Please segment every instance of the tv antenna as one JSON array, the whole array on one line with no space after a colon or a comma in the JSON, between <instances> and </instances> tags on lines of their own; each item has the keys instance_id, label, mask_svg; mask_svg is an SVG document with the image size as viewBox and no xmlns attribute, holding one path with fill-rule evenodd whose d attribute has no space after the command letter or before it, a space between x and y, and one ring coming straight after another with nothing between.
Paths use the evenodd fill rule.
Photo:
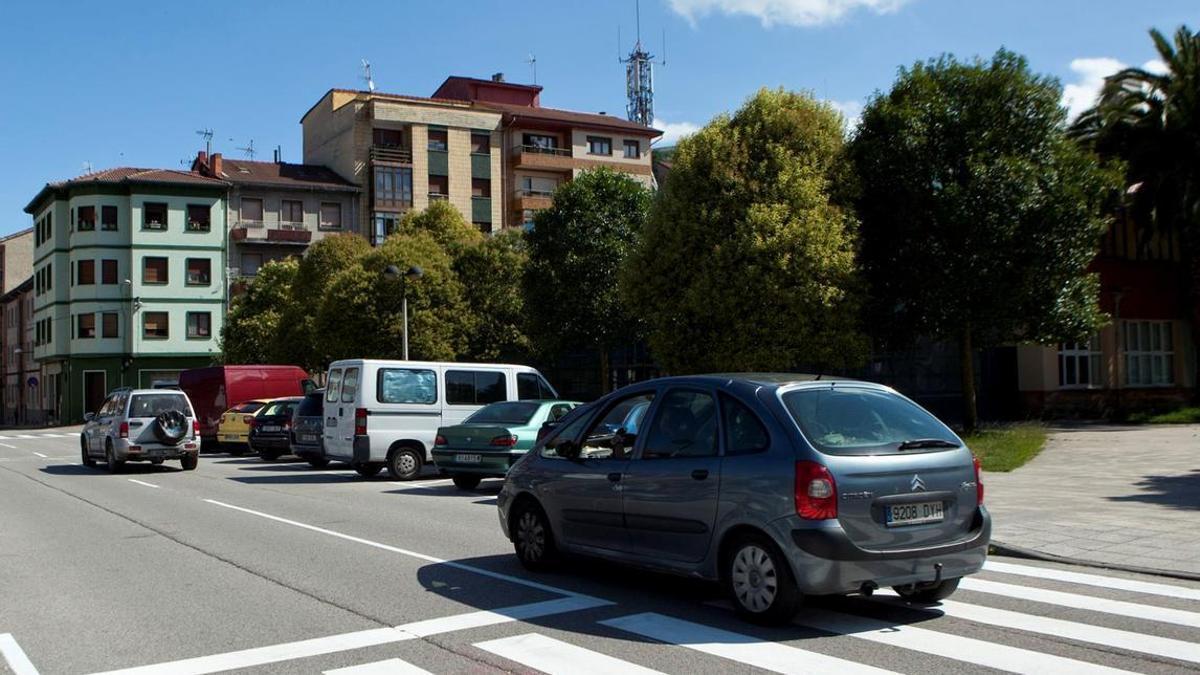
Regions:
<instances>
[{"instance_id":1,"label":"tv antenna","mask_svg":"<svg viewBox=\"0 0 1200 675\"><path fill-rule=\"evenodd\" d=\"M205 128L205 129L195 131L196 134L204 138L206 146L206 155L211 155L211 145L214 132L211 128Z\"/></svg>"},{"instance_id":2,"label":"tv antenna","mask_svg":"<svg viewBox=\"0 0 1200 675\"><path fill-rule=\"evenodd\" d=\"M626 65L627 119L648 127L652 125L654 120L653 103L653 74L654 56L645 50L640 40L640 0L635 3L636 11L636 41L632 51L625 57L620 56L621 45L620 30L618 25L618 60ZM663 34L663 46L665 55L665 28ZM666 66L665 58L659 64Z\"/></svg>"},{"instance_id":3,"label":"tv antenna","mask_svg":"<svg viewBox=\"0 0 1200 675\"><path fill-rule=\"evenodd\" d=\"M372 77L371 69L371 65L365 58L361 60L364 73L361 77L366 83L368 91L375 92L375 84Z\"/></svg>"},{"instance_id":4,"label":"tv antenna","mask_svg":"<svg viewBox=\"0 0 1200 675\"><path fill-rule=\"evenodd\" d=\"M93 171L93 166L91 160L86 160L82 162L82 168L85 174L91 174Z\"/></svg>"},{"instance_id":5,"label":"tv antenna","mask_svg":"<svg viewBox=\"0 0 1200 675\"><path fill-rule=\"evenodd\" d=\"M253 160L256 152L254 146L254 142L252 138L246 147L240 147L235 149L242 151L245 155L248 160Z\"/></svg>"},{"instance_id":6,"label":"tv antenna","mask_svg":"<svg viewBox=\"0 0 1200 675\"><path fill-rule=\"evenodd\" d=\"M536 85L537 83L537 69L536 65L537 61L536 57L534 53L530 52L525 62L531 66L532 72L532 83Z\"/></svg>"}]
</instances>

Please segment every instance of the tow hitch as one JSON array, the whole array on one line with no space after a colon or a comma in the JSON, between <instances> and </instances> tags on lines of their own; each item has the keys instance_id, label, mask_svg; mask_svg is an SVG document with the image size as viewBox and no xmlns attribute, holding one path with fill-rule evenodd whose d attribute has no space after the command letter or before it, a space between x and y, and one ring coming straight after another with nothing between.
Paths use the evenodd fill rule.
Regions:
<instances>
[{"instance_id":1,"label":"tow hitch","mask_svg":"<svg viewBox=\"0 0 1200 675\"><path fill-rule=\"evenodd\" d=\"M907 592L914 592L934 588L940 585L942 581L943 567L943 563L934 563L934 580L927 582L918 582L901 587Z\"/></svg>"}]
</instances>

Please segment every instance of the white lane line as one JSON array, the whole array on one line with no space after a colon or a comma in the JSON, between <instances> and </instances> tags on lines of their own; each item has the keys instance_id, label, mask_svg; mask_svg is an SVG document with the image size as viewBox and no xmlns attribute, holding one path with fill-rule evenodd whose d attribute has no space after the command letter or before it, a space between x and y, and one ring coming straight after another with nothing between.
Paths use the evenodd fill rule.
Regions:
<instances>
[{"instance_id":1,"label":"white lane line","mask_svg":"<svg viewBox=\"0 0 1200 675\"><path fill-rule=\"evenodd\" d=\"M1042 674L1047 672L1060 673L1107 673L1112 675L1131 672L1049 654L912 626L833 612L805 609L796 623L820 631L863 639L893 647L911 650L1014 673Z\"/></svg>"},{"instance_id":2,"label":"white lane line","mask_svg":"<svg viewBox=\"0 0 1200 675\"><path fill-rule=\"evenodd\" d=\"M943 600L938 607L914 607L894 596L883 600L888 603L997 627L1058 637L1113 648L1195 663L1200 663L1200 644L1180 640L1023 613L956 601ZM879 590L876 595L895 596L892 591Z\"/></svg>"},{"instance_id":3,"label":"white lane line","mask_svg":"<svg viewBox=\"0 0 1200 675\"><path fill-rule=\"evenodd\" d=\"M11 439L34 439L38 437L31 435L17 435L9 437Z\"/></svg>"},{"instance_id":4,"label":"white lane line","mask_svg":"<svg viewBox=\"0 0 1200 675\"><path fill-rule=\"evenodd\" d=\"M658 671L639 666L632 663L536 633L528 634L477 643L474 646L520 664L551 675L607 675L611 673L619 673L631 675L663 675Z\"/></svg>"},{"instance_id":5,"label":"white lane line","mask_svg":"<svg viewBox=\"0 0 1200 675\"><path fill-rule=\"evenodd\" d=\"M397 658L382 661L324 671L322 675L433 675L429 672Z\"/></svg>"},{"instance_id":6,"label":"white lane line","mask_svg":"<svg viewBox=\"0 0 1200 675\"><path fill-rule=\"evenodd\" d=\"M547 616L611 603L583 597L571 597L486 611L480 611L415 622L394 627L366 630L300 641L112 671L97 675L198 675L257 666L415 639L443 633Z\"/></svg>"},{"instance_id":7,"label":"white lane line","mask_svg":"<svg viewBox=\"0 0 1200 675\"><path fill-rule=\"evenodd\" d=\"M1004 596L1067 607L1186 626L1200 628L1200 613L1145 605L1090 596L989 581L972 578L963 578L959 588L971 591Z\"/></svg>"},{"instance_id":8,"label":"white lane line","mask_svg":"<svg viewBox=\"0 0 1200 675\"><path fill-rule=\"evenodd\" d=\"M47 458L48 456L42 453L34 451L33 454L41 458Z\"/></svg>"},{"instance_id":9,"label":"white lane line","mask_svg":"<svg viewBox=\"0 0 1200 675\"><path fill-rule=\"evenodd\" d=\"M10 633L2 633L0 637L0 655L8 665L15 675L38 675L38 671L34 666L25 653Z\"/></svg>"},{"instance_id":10,"label":"white lane line","mask_svg":"<svg viewBox=\"0 0 1200 675\"><path fill-rule=\"evenodd\" d=\"M128 481L133 483L148 487L158 489L161 487L154 484L139 480L130 478Z\"/></svg>"},{"instance_id":11,"label":"white lane line","mask_svg":"<svg viewBox=\"0 0 1200 675\"><path fill-rule=\"evenodd\" d=\"M778 673L797 674L830 673L863 673L877 674L893 672L863 664L723 630L654 613L643 613L602 621L598 623L667 643L684 647Z\"/></svg>"},{"instance_id":12,"label":"white lane line","mask_svg":"<svg viewBox=\"0 0 1200 675\"><path fill-rule=\"evenodd\" d=\"M8 444L2 443L0 443L0 447L3 447L11 449L18 449L17 446L13 446Z\"/></svg>"},{"instance_id":13,"label":"white lane line","mask_svg":"<svg viewBox=\"0 0 1200 675\"><path fill-rule=\"evenodd\" d=\"M1129 579L1017 564L988 560L983 567L985 571L1067 582L1084 585L1194 600L1200 600L1200 588L1194 588Z\"/></svg>"},{"instance_id":14,"label":"white lane line","mask_svg":"<svg viewBox=\"0 0 1200 675\"><path fill-rule=\"evenodd\" d=\"M323 528L211 499L203 499L207 503L334 537L388 551L425 561L520 585L570 597L587 599L605 605L614 603L534 581L458 562L445 560L440 558Z\"/></svg>"}]
</instances>

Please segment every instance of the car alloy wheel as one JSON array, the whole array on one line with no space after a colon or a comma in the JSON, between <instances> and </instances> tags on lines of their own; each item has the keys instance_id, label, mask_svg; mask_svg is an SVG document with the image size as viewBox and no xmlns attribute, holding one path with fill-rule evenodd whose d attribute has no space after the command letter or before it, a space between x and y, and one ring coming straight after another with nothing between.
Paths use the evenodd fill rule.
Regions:
<instances>
[{"instance_id":1,"label":"car alloy wheel","mask_svg":"<svg viewBox=\"0 0 1200 675\"><path fill-rule=\"evenodd\" d=\"M518 521L517 536L517 545L521 548L522 557L532 563L537 563L541 561L545 553L546 543L546 534L545 529L537 513L532 510L526 510Z\"/></svg>"},{"instance_id":2,"label":"car alloy wheel","mask_svg":"<svg viewBox=\"0 0 1200 675\"><path fill-rule=\"evenodd\" d=\"M734 557L730 573L733 592L741 606L748 611L755 613L765 612L774 602L778 593L779 580L777 571L771 557L766 551L754 544L748 544L739 549Z\"/></svg>"}]
</instances>

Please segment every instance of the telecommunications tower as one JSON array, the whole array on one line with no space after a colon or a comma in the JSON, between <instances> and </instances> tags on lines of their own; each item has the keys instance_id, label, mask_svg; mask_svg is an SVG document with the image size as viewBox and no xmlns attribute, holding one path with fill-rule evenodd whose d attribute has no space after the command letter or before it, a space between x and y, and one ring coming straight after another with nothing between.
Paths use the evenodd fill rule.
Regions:
<instances>
[{"instance_id":1,"label":"telecommunications tower","mask_svg":"<svg viewBox=\"0 0 1200 675\"><path fill-rule=\"evenodd\" d=\"M655 57L644 49L640 37L640 0L637 4L637 39L632 51L625 57L618 56L619 61L626 65L627 119L648 127L654 123L653 80L653 61ZM620 49L620 33L618 29L618 52Z\"/></svg>"}]
</instances>

